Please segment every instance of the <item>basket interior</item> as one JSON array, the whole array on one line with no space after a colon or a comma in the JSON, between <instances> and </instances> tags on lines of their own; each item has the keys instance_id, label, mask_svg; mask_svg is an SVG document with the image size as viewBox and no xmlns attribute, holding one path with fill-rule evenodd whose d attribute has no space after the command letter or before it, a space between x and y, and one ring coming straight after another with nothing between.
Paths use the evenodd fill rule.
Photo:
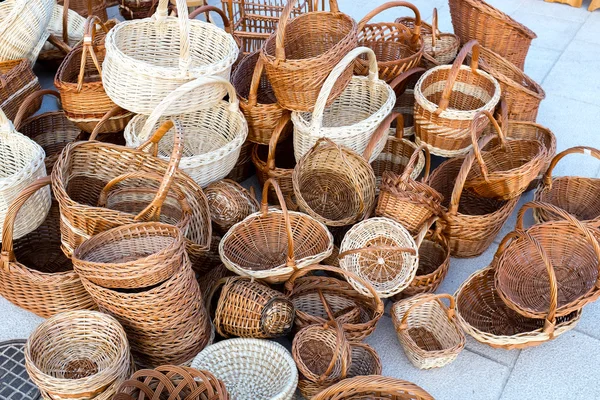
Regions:
<instances>
[{"instance_id":1,"label":"basket interior","mask_svg":"<svg viewBox=\"0 0 600 400\"><path fill-rule=\"evenodd\" d=\"M428 275L433 273L444 264L448 255L448 251L438 243L427 239L424 239L419 248L419 263L416 275L419 276Z\"/></svg>"},{"instance_id":2,"label":"basket interior","mask_svg":"<svg viewBox=\"0 0 600 400\"><path fill-rule=\"evenodd\" d=\"M80 67L83 50L82 47L76 47L63 64L60 69L58 79L59 81L73 84L77 84L80 71ZM86 56L86 61L84 69L83 83L101 82L101 77L99 71L97 70L89 51ZM95 46L94 50L100 65L101 66L105 56L104 46Z\"/></svg>"},{"instance_id":3,"label":"basket interior","mask_svg":"<svg viewBox=\"0 0 600 400\"><path fill-rule=\"evenodd\" d=\"M137 215L147 207L155 198L157 191L146 188L126 188L118 190L112 191L108 194L107 199L106 207L110 209L127 213ZM177 225L184 217L181 205L176 197L170 192L165 199L161 208L161 213L159 218L159 222L171 225Z\"/></svg>"},{"instance_id":4,"label":"basket interior","mask_svg":"<svg viewBox=\"0 0 600 400\"><path fill-rule=\"evenodd\" d=\"M504 173L521 168L536 158L543 150L539 142L531 140L509 140L504 148L497 146L488 151L482 152L482 157L489 173L500 172ZM474 165L471 169L467 178L467 186L469 180L482 177L481 171L479 165Z\"/></svg>"},{"instance_id":5,"label":"basket interior","mask_svg":"<svg viewBox=\"0 0 600 400\"><path fill-rule=\"evenodd\" d=\"M393 62L398 65L406 58L413 56L420 50L422 43L419 43L418 49L411 45L411 35L409 35L403 30L399 28L399 24L391 22L376 23L368 24L359 32L359 46L364 46L372 49L376 55L378 63L385 62ZM363 54L360 58L366 61L367 56Z\"/></svg>"},{"instance_id":6,"label":"basket interior","mask_svg":"<svg viewBox=\"0 0 600 400\"><path fill-rule=\"evenodd\" d=\"M555 205L573 215L578 219L582 221L596 219L600 217L600 179L596 178L584 178L561 177L553 179L551 190L541 190L535 196L539 195L541 201Z\"/></svg>"},{"instance_id":7,"label":"basket interior","mask_svg":"<svg viewBox=\"0 0 600 400\"><path fill-rule=\"evenodd\" d=\"M352 362L347 373L347 379L355 376L376 375L381 375L381 366L380 362L376 357L376 353L374 354L365 347L359 344L351 344L352 352Z\"/></svg>"},{"instance_id":8,"label":"basket interior","mask_svg":"<svg viewBox=\"0 0 600 400\"><path fill-rule=\"evenodd\" d=\"M304 370L307 370L315 376L320 376L326 373L332 360L335 358L335 362L331 371L327 374L327 378L331 378L340 377L342 373L343 360L344 354L340 351L336 351L337 337L337 333L334 329L328 328L326 329L319 325L311 325L296 334L293 345L293 354L298 365L302 365Z\"/></svg>"},{"instance_id":9,"label":"basket interior","mask_svg":"<svg viewBox=\"0 0 600 400\"><path fill-rule=\"evenodd\" d=\"M361 307L352 298L333 293L322 293L327 302L329 308L336 318L336 321L343 324L348 323L361 323ZM329 319L325 306L322 302L318 292L314 291L301 294L293 297L292 301L296 309L313 317L318 318L324 321L328 321Z\"/></svg>"},{"instance_id":10,"label":"basket interior","mask_svg":"<svg viewBox=\"0 0 600 400\"><path fill-rule=\"evenodd\" d=\"M451 349L460 344L462 338L456 326L449 320L445 310L440 305L436 299L422 304L412 310L407 319L408 327L407 332L413 342L421 349L427 352L436 352ZM409 299L406 303L406 307L396 310L399 321L412 303Z\"/></svg>"},{"instance_id":11,"label":"basket interior","mask_svg":"<svg viewBox=\"0 0 600 400\"><path fill-rule=\"evenodd\" d=\"M535 140L541 143L545 149L551 150L554 142L552 133L547 129L536 124L525 122L519 122L511 121L505 124L506 129L503 129L503 133L507 138L525 140ZM495 136L483 149L487 151L499 145L499 141ZM495 135L495 130L492 124L488 124L482 133L482 137L491 134Z\"/></svg>"},{"instance_id":12,"label":"basket interior","mask_svg":"<svg viewBox=\"0 0 600 400\"><path fill-rule=\"evenodd\" d=\"M292 136L293 126L291 122L283 129L287 129L286 137L278 143L275 152L275 168L280 169L293 170L296 165L296 160L293 153L293 134ZM266 165L268 157L268 146L264 145L257 145L256 149L259 161L260 160Z\"/></svg>"},{"instance_id":13,"label":"basket interior","mask_svg":"<svg viewBox=\"0 0 600 400\"><path fill-rule=\"evenodd\" d=\"M298 186L304 200L313 211L324 218L331 220L342 220L354 216L360 209L360 194L357 192L352 180L348 176L341 172L322 170L316 170L309 174L303 173Z\"/></svg>"},{"instance_id":14,"label":"basket interior","mask_svg":"<svg viewBox=\"0 0 600 400\"><path fill-rule=\"evenodd\" d=\"M251 87L252 79L256 64L260 56L259 51L243 59L238 65L232 78L232 82L239 96L243 98L248 99ZM263 68L263 70L257 91L257 103L262 104L275 104L277 101L272 87Z\"/></svg>"}]
</instances>

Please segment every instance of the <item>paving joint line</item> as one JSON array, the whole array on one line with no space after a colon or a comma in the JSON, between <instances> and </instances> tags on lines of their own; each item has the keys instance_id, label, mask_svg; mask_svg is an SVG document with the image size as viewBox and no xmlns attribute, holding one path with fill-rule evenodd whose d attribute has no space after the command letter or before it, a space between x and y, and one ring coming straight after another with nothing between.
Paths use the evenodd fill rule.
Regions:
<instances>
[{"instance_id":1,"label":"paving joint line","mask_svg":"<svg viewBox=\"0 0 600 400\"><path fill-rule=\"evenodd\" d=\"M510 378L511 377L515 367L521 354L522 354L522 349L518 349L519 353L518 355L513 362L511 366L509 366L509 372L504 380L502 387L502 389L498 398L498 400L502 399L503 395L505 391Z\"/></svg>"}]
</instances>

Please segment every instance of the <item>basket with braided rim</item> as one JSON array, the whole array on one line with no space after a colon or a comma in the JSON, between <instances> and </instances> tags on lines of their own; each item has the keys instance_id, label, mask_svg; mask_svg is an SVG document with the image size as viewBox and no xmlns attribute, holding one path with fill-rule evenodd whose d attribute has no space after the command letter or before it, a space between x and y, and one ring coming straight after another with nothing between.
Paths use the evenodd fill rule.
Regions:
<instances>
[{"instance_id":1,"label":"basket with braided rim","mask_svg":"<svg viewBox=\"0 0 600 400\"><path fill-rule=\"evenodd\" d=\"M225 233L235 224L241 221L251 214L259 211L259 203L254 196L253 191L251 193L237 183L231 180L225 179L210 184L205 190L206 197L207 197L211 215L211 219L213 224L221 234Z\"/></svg>"},{"instance_id":2,"label":"basket with braided rim","mask_svg":"<svg viewBox=\"0 0 600 400\"><path fill-rule=\"evenodd\" d=\"M0 61L0 109L2 109L9 120L14 121L17 112L21 105L28 96L34 92L41 90L41 86L37 77L33 71L30 62L26 59L19 59L15 60ZM33 114L41 107L41 99L37 99L39 100L29 105L28 113Z\"/></svg>"},{"instance_id":3,"label":"basket with braided rim","mask_svg":"<svg viewBox=\"0 0 600 400\"><path fill-rule=\"evenodd\" d=\"M369 399L404 400L434 400L434 398L422 388L410 382L394 378L386 377L378 375L369 375L345 379L333 385L314 396L311 400L336 400Z\"/></svg>"},{"instance_id":4,"label":"basket with braided rim","mask_svg":"<svg viewBox=\"0 0 600 400\"><path fill-rule=\"evenodd\" d=\"M460 48L460 38L452 33L440 33L438 27L438 15L437 8L434 8L433 11L431 31L422 35L424 43L423 57L421 61L422 65L429 69L440 65L451 64L455 59Z\"/></svg>"}]
</instances>

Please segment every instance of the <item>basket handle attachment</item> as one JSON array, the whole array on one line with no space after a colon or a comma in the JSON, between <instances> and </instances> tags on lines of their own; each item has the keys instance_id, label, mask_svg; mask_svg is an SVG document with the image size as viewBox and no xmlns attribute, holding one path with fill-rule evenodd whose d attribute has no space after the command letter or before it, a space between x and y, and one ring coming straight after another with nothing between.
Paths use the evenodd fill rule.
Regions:
<instances>
[{"instance_id":1,"label":"basket handle attachment","mask_svg":"<svg viewBox=\"0 0 600 400\"><path fill-rule=\"evenodd\" d=\"M17 113L13 121L15 129L19 130L22 126L27 118L31 117L31 114L26 115L29 108L33 103L33 102L46 95L50 95L55 97L61 107L61 101L60 94L56 90L48 89L42 89L34 92L27 96L18 109Z\"/></svg>"},{"instance_id":2,"label":"basket handle attachment","mask_svg":"<svg viewBox=\"0 0 600 400\"><path fill-rule=\"evenodd\" d=\"M403 330L408 329L408 323L407 321L410 313L415 310L418 306L431 301L436 301L445 309L449 320L453 319L455 315L456 306L456 302L454 297L449 294L444 293L440 294L428 294L423 296L418 300L411 305L404 314L402 318L398 327L398 330ZM446 308L447 306L440 300L444 298L448 299L450 303L450 306Z\"/></svg>"},{"instance_id":3,"label":"basket handle attachment","mask_svg":"<svg viewBox=\"0 0 600 400\"><path fill-rule=\"evenodd\" d=\"M293 232L291 226L289 215L284 197L278 184L274 178L269 178L263 185L261 208L261 213L263 217L267 215L269 211L268 208L268 191L270 184L274 189L280 205L283 214L288 244L287 245L288 248L287 253L287 259L286 266L291 268L295 271L299 270L297 269L294 251Z\"/></svg>"},{"instance_id":4,"label":"basket handle attachment","mask_svg":"<svg viewBox=\"0 0 600 400\"><path fill-rule=\"evenodd\" d=\"M469 52L472 50L471 65L472 72L477 75L478 73L478 65L480 49L479 43L475 40L471 40L465 44L457 56L451 68L447 78L441 100L438 107L433 114L435 115L439 115L448 108L451 94L456 80L460 71L460 68Z\"/></svg>"},{"instance_id":5,"label":"basket handle attachment","mask_svg":"<svg viewBox=\"0 0 600 400\"><path fill-rule=\"evenodd\" d=\"M435 56L435 50L438 31L438 14L437 7L434 7L433 11L432 20L432 35L431 33L432 39L432 51Z\"/></svg>"},{"instance_id":6,"label":"basket handle attachment","mask_svg":"<svg viewBox=\"0 0 600 400\"><path fill-rule=\"evenodd\" d=\"M484 115L491 123L499 139L502 149L506 149L506 140L502 130L492 113L486 110L481 110L476 113L470 126L470 134L474 153L484 180L489 183L488 173L488 169L482 156L481 150L477 144L478 137L477 128L478 120Z\"/></svg>"},{"instance_id":7,"label":"basket handle attachment","mask_svg":"<svg viewBox=\"0 0 600 400\"><path fill-rule=\"evenodd\" d=\"M276 152L276 148L280 137L291 118L290 113L285 113L279 120L274 130L269 142L269 147L267 160L266 165L269 176L271 176L271 171L275 170L276 166L275 162Z\"/></svg>"},{"instance_id":8,"label":"basket handle attachment","mask_svg":"<svg viewBox=\"0 0 600 400\"><path fill-rule=\"evenodd\" d=\"M84 30L84 34L81 57L80 68L78 79L77 91L78 93L82 90L84 81L85 67L87 63L87 53L89 53L96 69L102 79L102 70L94 49L93 41L96 31L96 24L100 25L106 34L109 30L99 17L91 15L86 20Z\"/></svg>"},{"instance_id":9,"label":"basket handle attachment","mask_svg":"<svg viewBox=\"0 0 600 400\"><path fill-rule=\"evenodd\" d=\"M414 150L400 178L401 181L405 181L409 179L417 164L418 159L422 150L425 154L425 164L424 175L420 181L424 182L428 179L430 172L431 159L430 152L427 146L422 144Z\"/></svg>"},{"instance_id":10,"label":"basket handle attachment","mask_svg":"<svg viewBox=\"0 0 600 400\"><path fill-rule=\"evenodd\" d=\"M9 263L17 261L14 253L13 238L15 220L19 211L31 196L44 187L51 184L51 180L50 175L42 178L39 178L23 189L11 203L7 211L4 222L2 232L2 236L0 260L5 271L9 271Z\"/></svg>"},{"instance_id":11,"label":"basket handle attachment","mask_svg":"<svg viewBox=\"0 0 600 400\"><path fill-rule=\"evenodd\" d=\"M97 138L103 125L108 122L111 118L119 115L128 113L128 111L116 105L108 111L98 122L94 128L88 140L90 141L97 140Z\"/></svg>"},{"instance_id":12,"label":"basket handle attachment","mask_svg":"<svg viewBox=\"0 0 600 400\"><path fill-rule=\"evenodd\" d=\"M180 45L179 64L180 74L184 76L186 75L191 65L192 60L190 51L191 45L190 33L191 27L190 21L188 17L188 10L186 0L176 0L177 17L178 21L180 37ZM160 0L157 7L156 12L151 18L158 23L166 22L168 16L169 0Z\"/></svg>"},{"instance_id":13,"label":"basket handle attachment","mask_svg":"<svg viewBox=\"0 0 600 400\"><path fill-rule=\"evenodd\" d=\"M419 232L414 238L417 248L421 249L420 248L425 238L429 236L435 241L439 241L441 242L445 241L442 232L442 224L436 223L441 218L437 215L433 215L428 221L426 221ZM431 228L434 226L435 224L435 228Z\"/></svg>"},{"instance_id":14,"label":"basket handle attachment","mask_svg":"<svg viewBox=\"0 0 600 400\"><path fill-rule=\"evenodd\" d=\"M357 31L363 31L368 22L375 16L388 9L396 7L406 7L410 9L414 12L415 16L414 30L412 33L407 26L400 23L396 23L394 24L396 28L407 32L411 37L411 44L414 46L418 44L421 33L421 16L417 7L409 2L401 1L393 1L382 4L371 11L363 18L359 21Z\"/></svg>"},{"instance_id":15,"label":"basket handle attachment","mask_svg":"<svg viewBox=\"0 0 600 400\"><path fill-rule=\"evenodd\" d=\"M264 67L264 63L261 57L257 57L257 61L255 65L253 73L249 92L248 97L248 106L253 107L257 105L258 90L260 83L261 78L263 74ZM250 57L254 56L254 54L247 56Z\"/></svg>"},{"instance_id":16,"label":"basket handle attachment","mask_svg":"<svg viewBox=\"0 0 600 400\"><path fill-rule=\"evenodd\" d=\"M600 150L592 147L584 146L577 146L565 150L555 156L552 160L544 176L542 181L544 190L550 190L552 187L552 174L553 170L561 159L568 155L573 154L581 154L590 155L600 160Z\"/></svg>"}]
</instances>

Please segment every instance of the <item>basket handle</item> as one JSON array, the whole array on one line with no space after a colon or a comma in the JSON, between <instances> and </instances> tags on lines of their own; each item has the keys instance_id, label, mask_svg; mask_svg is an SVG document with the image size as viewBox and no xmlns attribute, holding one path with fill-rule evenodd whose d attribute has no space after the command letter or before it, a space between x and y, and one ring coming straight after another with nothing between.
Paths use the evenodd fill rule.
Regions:
<instances>
[{"instance_id":1,"label":"basket handle","mask_svg":"<svg viewBox=\"0 0 600 400\"><path fill-rule=\"evenodd\" d=\"M4 270L8 271L9 263L17 260L14 253L13 238L15 220L19 211L31 196L44 187L51 184L51 180L50 175L42 178L39 178L23 189L11 203L9 206L5 216L2 233L2 237L0 259L2 263Z\"/></svg>"},{"instance_id":2,"label":"basket handle","mask_svg":"<svg viewBox=\"0 0 600 400\"><path fill-rule=\"evenodd\" d=\"M94 49L93 42L96 31L96 24L100 25L106 34L110 31L98 16L90 15L86 20L84 28L84 34L81 57L80 68L78 78L77 93L82 92L85 69L87 62L87 53L89 53L96 69L102 79L102 70Z\"/></svg>"},{"instance_id":3,"label":"basket handle","mask_svg":"<svg viewBox=\"0 0 600 400\"><path fill-rule=\"evenodd\" d=\"M414 12L415 16L414 30L412 33L409 28L402 24L398 23L394 24L399 28L407 31L411 36L411 41L413 45L417 43L420 37L421 31L421 16L417 7L409 2L401 1L392 1L383 4L377 7L367 14L364 18L359 21L357 28L359 32L363 30L367 23L375 16L388 9L396 7L406 7L410 9Z\"/></svg>"},{"instance_id":4,"label":"basket handle","mask_svg":"<svg viewBox=\"0 0 600 400\"><path fill-rule=\"evenodd\" d=\"M435 6L433 10L432 21L432 41L432 51L435 55L436 37L438 29L438 12L436 7Z\"/></svg>"},{"instance_id":5,"label":"basket handle","mask_svg":"<svg viewBox=\"0 0 600 400\"><path fill-rule=\"evenodd\" d=\"M218 14L221 18L223 22L223 26L225 31L233 36L233 29L231 25L230 21L226 14L220 9L214 6L208 5L203 6L199 7L189 14L189 19L195 19L200 13L205 13L207 21L209 21L209 12L214 12Z\"/></svg>"},{"instance_id":6,"label":"basket handle","mask_svg":"<svg viewBox=\"0 0 600 400\"><path fill-rule=\"evenodd\" d=\"M26 114L30 106L37 100L41 97L48 95L54 96L58 101L60 106L61 99L59 94L56 90L48 89L42 89L34 92L27 96L18 109L17 113L13 121L15 129L19 130L23 124L25 119L26 119L32 115L26 115Z\"/></svg>"},{"instance_id":7,"label":"basket handle","mask_svg":"<svg viewBox=\"0 0 600 400\"><path fill-rule=\"evenodd\" d=\"M590 155L600 160L600 150L592 147L584 146L577 146L565 150L555 156L552 160L543 178L543 186L545 190L550 190L552 187L552 174L553 170L561 159L568 155L573 154L581 154Z\"/></svg>"},{"instance_id":8,"label":"basket handle","mask_svg":"<svg viewBox=\"0 0 600 400\"><path fill-rule=\"evenodd\" d=\"M400 178L401 181L407 181L417 165L418 158L423 150L425 154L425 164L424 175L421 181L424 182L429 177L431 161L430 151L426 145L422 144L418 148L414 150Z\"/></svg>"},{"instance_id":9,"label":"basket handle","mask_svg":"<svg viewBox=\"0 0 600 400\"><path fill-rule=\"evenodd\" d=\"M434 115L440 115L448 107L451 94L456 80L460 71L460 68L469 52L472 50L471 67L473 73L478 75L478 64L480 49L479 43L475 40L471 40L465 44L457 56L449 72L438 108L434 111Z\"/></svg>"},{"instance_id":10,"label":"basket handle","mask_svg":"<svg viewBox=\"0 0 600 400\"><path fill-rule=\"evenodd\" d=\"M286 112L279 120L274 130L269 142L269 148L267 160L266 165L268 172L274 170L275 168L276 147L278 143L280 136L287 125L291 118L290 113Z\"/></svg>"},{"instance_id":11,"label":"basket handle","mask_svg":"<svg viewBox=\"0 0 600 400\"><path fill-rule=\"evenodd\" d=\"M332 371L335 366L337 360L337 355L342 353L343 347L345 345L349 347L348 343L346 339L345 333L341 325L334 319L325 324L324 327L326 329L332 328L336 330L336 342L335 349L332 355L332 358L328 367L323 373L317 380L317 384L322 384L326 380L328 376ZM349 365L347 365L346 357L341 357L341 379L345 379ZM324 304L329 315L331 310L327 309L329 308L326 301ZM322 297L322 293L319 290L319 292ZM324 300L323 296L321 300Z\"/></svg>"},{"instance_id":12,"label":"basket handle","mask_svg":"<svg viewBox=\"0 0 600 400\"><path fill-rule=\"evenodd\" d=\"M108 111L98 122L94 128L88 140L91 141L96 140L100 132L102 126L110 120L110 118L114 117L120 114L125 112L126 110L116 105Z\"/></svg>"},{"instance_id":13,"label":"basket handle","mask_svg":"<svg viewBox=\"0 0 600 400\"><path fill-rule=\"evenodd\" d=\"M372 154L379 142L382 136L386 135L391 127L391 123L396 119L397 122L396 135L397 138L401 139L403 134L404 129L403 128L404 122L402 114L397 112L392 112L385 118L377 128L373 134L363 153L363 158L369 162L371 158ZM398 127L402 126L402 128Z\"/></svg>"},{"instance_id":14,"label":"basket handle","mask_svg":"<svg viewBox=\"0 0 600 400\"><path fill-rule=\"evenodd\" d=\"M374 246L352 249L342 252L338 255L338 259L342 259L349 255L356 254L371 253L369 252L376 251L401 252L405 252L415 256L418 252L413 248L406 247L388 246L381 245L379 246Z\"/></svg>"},{"instance_id":15,"label":"basket handle","mask_svg":"<svg viewBox=\"0 0 600 400\"><path fill-rule=\"evenodd\" d=\"M290 219L285 200L280 188L279 185L274 178L270 178L266 180L263 186L261 208L261 213L264 218L268 213L268 190L270 184L274 189L277 197L280 204L284 219L288 244L287 257L286 266L290 267L295 270L297 269L294 252L293 232L292 232Z\"/></svg>"},{"instance_id":16,"label":"basket handle","mask_svg":"<svg viewBox=\"0 0 600 400\"><path fill-rule=\"evenodd\" d=\"M186 75L191 65L191 54L190 50L191 46L190 31L190 21L188 17L188 10L186 0L176 0L177 17L180 31L180 43L179 66L181 75ZM151 18L158 23L166 22L168 15L169 0L160 0L157 7L156 12Z\"/></svg>"},{"instance_id":17,"label":"basket handle","mask_svg":"<svg viewBox=\"0 0 600 400\"><path fill-rule=\"evenodd\" d=\"M420 248L423 241L427 236L428 234L435 235L434 238L442 240L442 232L441 234L442 229L441 224L437 224L434 230L431 229L432 227L439 219L438 215L433 215L422 227L418 234L414 238L418 249Z\"/></svg>"},{"instance_id":18,"label":"basket handle","mask_svg":"<svg viewBox=\"0 0 600 400\"><path fill-rule=\"evenodd\" d=\"M167 95L156 107L148 117L138 136L143 139L148 138L153 128L157 123L162 115L171 107L173 103L186 95L190 92L206 85L215 84L221 85L225 87L227 91L229 99L229 107L230 111L235 111L239 110L239 101L237 97L235 89L229 81L220 77L200 77L182 85Z\"/></svg>"},{"instance_id":19,"label":"basket handle","mask_svg":"<svg viewBox=\"0 0 600 400\"><path fill-rule=\"evenodd\" d=\"M455 315L456 305L455 299L452 295L445 293L440 294L427 294L423 296L409 307L403 316L398 327L398 330L404 330L408 328L408 324L407 320L410 313L418 306L428 302L436 300L444 308L446 308L447 315L449 319L453 319ZM450 305L447 309L445 305L441 300L441 299L445 298L449 300Z\"/></svg>"},{"instance_id":20,"label":"basket handle","mask_svg":"<svg viewBox=\"0 0 600 400\"><path fill-rule=\"evenodd\" d=\"M505 97L501 97L499 104L500 104L499 115L497 116L497 120L499 120L500 125L502 132L506 132L508 128L508 106Z\"/></svg>"},{"instance_id":21,"label":"basket handle","mask_svg":"<svg viewBox=\"0 0 600 400\"><path fill-rule=\"evenodd\" d=\"M261 57L258 57L254 69L253 73L249 92L248 97L248 106L252 107L256 106L257 102L258 102L257 98L258 90L263 72L264 68L264 63Z\"/></svg>"},{"instance_id":22,"label":"basket handle","mask_svg":"<svg viewBox=\"0 0 600 400\"><path fill-rule=\"evenodd\" d=\"M408 78L415 74L422 74L427 70L422 67L414 67L402 73L393 79L389 84L395 92L396 96L400 96L404 92L405 88L401 84L405 82Z\"/></svg>"},{"instance_id":23,"label":"basket handle","mask_svg":"<svg viewBox=\"0 0 600 400\"><path fill-rule=\"evenodd\" d=\"M484 160L482 156L481 151L477 143L478 138L477 129L478 119L482 116L486 116L493 126L496 133L500 141L500 145L504 150L506 145L506 141L503 133L498 123L492 114L492 113L486 110L481 110L476 113L470 125L470 132L473 150L481 172L485 181L489 183L488 174L488 170Z\"/></svg>"},{"instance_id":24,"label":"basket handle","mask_svg":"<svg viewBox=\"0 0 600 400\"><path fill-rule=\"evenodd\" d=\"M311 136L319 136L323 121L323 117L327 102L332 90L339 78L354 61L357 57L363 54L367 55L369 66L369 71L368 78L371 83L378 81L379 77L378 72L378 68L376 56L372 49L365 47L358 47L349 52L333 69L323 84L320 91L313 110L310 125Z\"/></svg>"}]
</instances>

